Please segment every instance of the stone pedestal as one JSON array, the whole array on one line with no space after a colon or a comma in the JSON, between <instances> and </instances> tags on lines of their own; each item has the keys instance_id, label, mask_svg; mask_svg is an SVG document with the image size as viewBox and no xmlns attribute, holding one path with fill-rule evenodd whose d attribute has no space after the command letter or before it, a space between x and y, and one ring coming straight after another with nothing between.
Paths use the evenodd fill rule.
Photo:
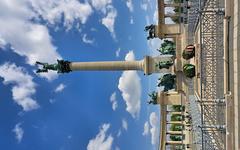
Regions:
<instances>
[{"instance_id":1,"label":"stone pedestal","mask_svg":"<svg viewBox=\"0 0 240 150\"><path fill-rule=\"evenodd\" d=\"M179 36L181 32L180 28L181 28L180 24L159 24L155 26L156 30L155 28L155 35L161 39L166 38L175 38L178 34Z\"/></svg>"},{"instance_id":2,"label":"stone pedestal","mask_svg":"<svg viewBox=\"0 0 240 150\"><path fill-rule=\"evenodd\" d=\"M185 104L185 98L183 94L181 93L179 93L174 91L170 91L168 92L160 92L159 91L157 100L160 105L180 105Z\"/></svg>"}]
</instances>

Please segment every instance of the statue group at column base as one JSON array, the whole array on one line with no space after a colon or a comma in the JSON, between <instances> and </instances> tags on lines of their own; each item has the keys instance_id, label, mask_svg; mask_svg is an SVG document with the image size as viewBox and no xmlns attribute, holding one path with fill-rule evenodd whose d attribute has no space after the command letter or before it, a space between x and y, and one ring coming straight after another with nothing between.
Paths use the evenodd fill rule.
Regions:
<instances>
[{"instance_id":1,"label":"statue group at column base","mask_svg":"<svg viewBox=\"0 0 240 150\"><path fill-rule=\"evenodd\" d=\"M164 42L162 43L160 48L158 49L157 49L161 54L162 55L174 55L175 57L176 53L175 50L176 52L176 46L174 42L169 40L164 40Z\"/></svg>"},{"instance_id":2,"label":"statue group at column base","mask_svg":"<svg viewBox=\"0 0 240 150\"><path fill-rule=\"evenodd\" d=\"M158 69L163 69L164 68L168 69L174 64L173 61L160 61L162 62L158 62L156 65L156 67L160 68Z\"/></svg>"},{"instance_id":3,"label":"statue group at column base","mask_svg":"<svg viewBox=\"0 0 240 150\"><path fill-rule=\"evenodd\" d=\"M159 80L158 87L163 86L164 86L164 90L163 91L165 92L169 90L173 89L177 86L175 85L176 81L176 75L174 74L164 74L166 75L162 75L164 76L158 79Z\"/></svg>"}]
</instances>

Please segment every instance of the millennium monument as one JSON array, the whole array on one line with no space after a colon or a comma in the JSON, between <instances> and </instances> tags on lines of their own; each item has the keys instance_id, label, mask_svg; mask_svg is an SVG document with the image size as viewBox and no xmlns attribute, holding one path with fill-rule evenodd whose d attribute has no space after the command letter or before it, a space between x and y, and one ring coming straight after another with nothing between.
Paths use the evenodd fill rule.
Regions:
<instances>
[{"instance_id":1,"label":"millennium monument","mask_svg":"<svg viewBox=\"0 0 240 150\"><path fill-rule=\"evenodd\" d=\"M159 51L159 56L155 57L147 56L142 60L134 61L116 61L94 62L71 62L62 60L58 60L56 64L51 64L36 62L43 67L36 72L41 73L53 70L59 73L67 73L73 71L96 70L106 71L135 70L143 71L146 76L155 73L163 73L158 80L157 86L163 87L163 91L150 91L148 104L160 107L160 121L159 150L226 150L236 150L240 149L239 106L239 89L240 85L239 64L240 57L239 53L240 45L240 35L238 34L240 30L239 19L240 21L240 4L238 0L170 0L166 1L162 0L157 0L158 6L158 23L147 25L144 29L147 34L147 40L158 38L164 40L157 51ZM165 13L166 7L171 7L174 13ZM174 23L168 24L165 18L170 18Z\"/></svg>"},{"instance_id":2,"label":"millennium monument","mask_svg":"<svg viewBox=\"0 0 240 150\"><path fill-rule=\"evenodd\" d=\"M159 78L157 85L164 87L162 91L154 91L149 95L150 99L148 103L156 106L160 106L161 123L160 130L159 149L163 150L168 147L181 149L185 148L189 148L189 134L190 136L189 127L190 118L188 112L188 109L184 107L187 101L188 89L187 91L188 86L185 81L185 80L193 78L195 75L195 66L183 60L186 58L190 59L194 57L194 53L195 49L194 45L189 45L185 49L186 43L181 36L186 36L186 32L185 32L182 24L180 23L172 25L166 25L162 16L163 10L160 13L160 21L158 25L145 26L145 31L150 32L146 40L150 40L153 38L169 38L164 40L159 49L159 55L155 57L147 56L142 60L130 61L107 61L85 62L74 62L63 60L59 60L54 64L49 64L45 62L35 62L39 67L36 73L46 73L50 70L59 73L68 73L76 71L115 71L132 70L143 71L145 75L150 75L154 73L163 73L164 75ZM187 53L182 54L183 48ZM168 120L168 115L170 115L172 119ZM169 3L168 7L177 5L170 5Z\"/></svg>"}]
</instances>

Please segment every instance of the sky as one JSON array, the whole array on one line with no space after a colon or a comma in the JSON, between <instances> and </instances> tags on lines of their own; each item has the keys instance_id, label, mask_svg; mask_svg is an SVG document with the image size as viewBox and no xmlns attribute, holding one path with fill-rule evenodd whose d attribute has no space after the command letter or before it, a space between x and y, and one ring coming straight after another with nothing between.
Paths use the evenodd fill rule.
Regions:
<instances>
[{"instance_id":1,"label":"sky","mask_svg":"<svg viewBox=\"0 0 240 150\"><path fill-rule=\"evenodd\" d=\"M157 49L160 45L160 39L146 40L147 35L144 31L145 25L156 23L156 0L37 0L0 0L0 143L1 149L14 150L127 150L154 150L158 148L159 136L159 107L147 105L148 94L156 89L158 75L143 76L143 72L129 71L104 72L98 71L92 71L72 72L68 74L57 74L53 72L39 75L35 73L36 69L35 62L39 61L53 63L58 59L62 59L70 61L91 61L138 60L142 59L147 55L158 55Z\"/></svg>"}]
</instances>

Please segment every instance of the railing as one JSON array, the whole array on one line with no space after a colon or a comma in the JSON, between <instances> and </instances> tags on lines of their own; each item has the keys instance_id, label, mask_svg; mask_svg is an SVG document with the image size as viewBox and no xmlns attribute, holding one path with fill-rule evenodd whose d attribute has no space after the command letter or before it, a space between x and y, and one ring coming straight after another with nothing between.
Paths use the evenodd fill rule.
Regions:
<instances>
[{"instance_id":1,"label":"railing","mask_svg":"<svg viewBox=\"0 0 240 150\"><path fill-rule=\"evenodd\" d=\"M224 99L223 82L224 77L223 70L223 32L224 6L223 0L189 0L191 8L188 12L188 23L189 39L189 43L194 43L194 37L197 30L200 31L200 45L199 49L200 53L200 71L200 90L201 92L198 99L192 95L190 95L189 100L190 104L189 105L193 122L193 144L197 149L210 150L224 150L226 145L225 136L226 138L225 128L226 124L225 119L225 111L226 107Z\"/></svg>"},{"instance_id":2,"label":"railing","mask_svg":"<svg viewBox=\"0 0 240 150\"><path fill-rule=\"evenodd\" d=\"M206 0L204 1L200 1L201 6L199 10L200 14L200 36L201 66L201 87L200 102L202 118L202 123L201 127L203 140L202 139L202 143L203 149L211 150L221 150L225 149L225 102L221 101L221 99L224 99L223 83L224 77L222 68L223 68L223 31L223 21L224 17L223 6L221 6L221 0Z\"/></svg>"},{"instance_id":3,"label":"railing","mask_svg":"<svg viewBox=\"0 0 240 150\"><path fill-rule=\"evenodd\" d=\"M189 43L193 43L193 40L195 39L193 39L195 31L199 22L199 16L200 18L199 11L199 6L200 4L198 0L189 0L189 3L188 1L190 9L188 11L188 27L189 39Z\"/></svg>"}]
</instances>

